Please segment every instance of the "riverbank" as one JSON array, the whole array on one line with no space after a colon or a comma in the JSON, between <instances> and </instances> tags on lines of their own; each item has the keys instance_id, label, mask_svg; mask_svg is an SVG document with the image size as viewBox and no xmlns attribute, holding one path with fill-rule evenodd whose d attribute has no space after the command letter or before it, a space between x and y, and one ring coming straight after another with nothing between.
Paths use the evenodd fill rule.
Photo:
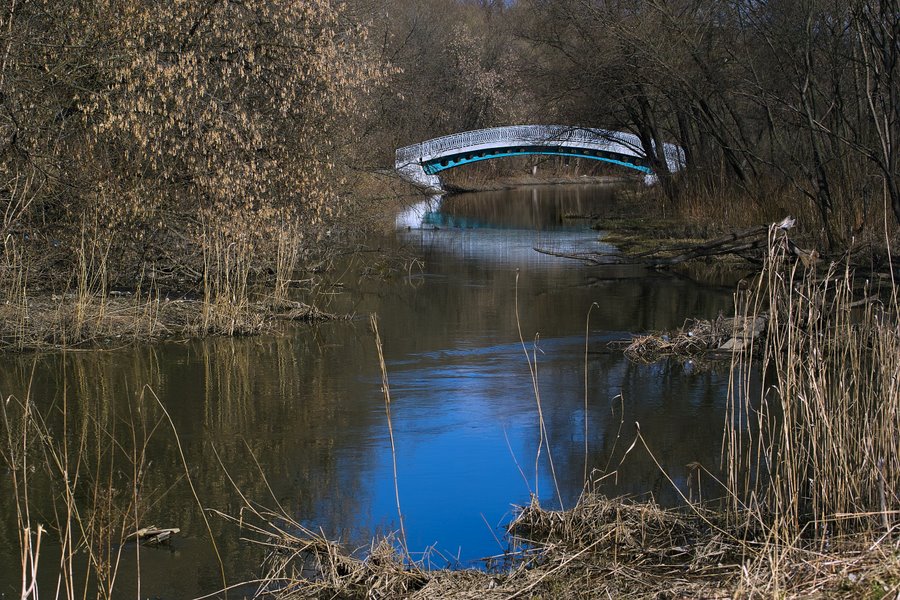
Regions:
<instances>
[{"instance_id":1,"label":"riverbank","mask_svg":"<svg viewBox=\"0 0 900 600\"><path fill-rule=\"evenodd\" d=\"M900 558L895 544L881 532L835 537L826 546L809 538L787 544L771 539L757 521L729 522L719 511L695 504L680 510L664 509L651 501L639 502L586 493L575 508L563 512L544 509L535 503L520 509L510 528L516 550L486 570L431 570L420 564L411 564L396 550L396 540L375 543L366 559L352 558L321 538L285 534L267 539L279 552L270 562L272 579L260 588L270 590L280 600L316 597L370 598L377 597L417 600L446 600L536 598L592 599L599 598L785 598L824 598L869 599L894 598L900 589ZM317 565L316 574L299 575L301 559ZM297 575L286 578L273 575L292 571Z\"/></svg>"},{"instance_id":2,"label":"riverbank","mask_svg":"<svg viewBox=\"0 0 900 600\"><path fill-rule=\"evenodd\" d=\"M288 320L319 321L338 317L301 300L311 295L312 290L327 284L327 275L320 272L323 267L314 267L301 271L297 257L279 273L256 272L250 263L215 274L186 258L179 264L180 272L204 271L193 280L177 276L140 280L129 286L119 284L110 290L110 283L118 278L112 273L101 273L82 284L78 275L68 275L64 270L56 271L47 261L10 264L0 279L0 293L6 299L0 306L0 351L24 351L103 347L173 338L183 339L216 335L252 335L272 330L278 323ZM34 277L40 277L41 285L29 283Z\"/></svg>"},{"instance_id":3,"label":"riverbank","mask_svg":"<svg viewBox=\"0 0 900 600\"><path fill-rule=\"evenodd\" d=\"M444 185L449 195L512 189L527 186L560 185L639 185L634 178L617 176L601 175L559 176L551 176L541 177L529 175L509 175L493 178L479 178L475 177L457 178L448 178Z\"/></svg>"},{"instance_id":4,"label":"riverbank","mask_svg":"<svg viewBox=\"0 0 900 600\"><path fill-rule=\"evenodd\" d=\"M151 233L141 229L132 240L118 232L102 230L90 232L68 232L65 240L56 239L37 230L25 230L4 240L0 278L0 353L75 348L108 348L130 343L224 335L255 335L275 329L285 321L320 321L344 317L315 304L330 294L340 266L348 256L365 254L358 241L371 235L392 233L395 215L401 206L420 197L415 190L395 177L369 172L357 174L353 187L342 191L343 214L328 229L309 236L309 227L294 220L265 219L252 214L241 221L198 224L189 214L171 214ZM372 262L383 263L389 259L379 254Z\"/></svg>"},{"instance_id":5,"label":"riverbank","mask_svg":"<svg viewBox=\"0 0 900 600\"><path fill-rule=\"evenodd\" d=\"M241 306L214 306L201 299L171 298L161 293L142 296L121 292L110 296L60 297L52 295L24 298L21 303L0 305L0 351L15 351L113 347L140 341L146 343L174 338L183 339L215 335L254 335L269 331L285 321L314 322L342 318L299 301L248 302Z\"/></svg>"}]
</instances>

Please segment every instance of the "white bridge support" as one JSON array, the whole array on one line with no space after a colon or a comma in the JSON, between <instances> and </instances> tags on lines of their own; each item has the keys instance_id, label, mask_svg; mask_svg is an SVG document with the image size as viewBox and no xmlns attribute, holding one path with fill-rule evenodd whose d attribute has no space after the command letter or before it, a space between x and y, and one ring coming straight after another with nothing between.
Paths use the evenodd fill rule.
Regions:
<instances>
[{"instance_id":1,"label":"white bridge support","mask_svg":"<svg viewBox=\"0 0 900 600\"><path fill-rule=\"evenodd\" d=\"M401 148L396 151L395 169L402 178L420 187L439 191L443 189L438 173L467 163L509 156L536 154L570 156L609 162L644 172L647 183L653 183L656 179L638 136L631 134L600 129L547 125L521 125L477 130L448 135ZM665 143L663 149L669 173L683 169L685 163L684 152L678 145Z\"/></svg>"}]
</instances>

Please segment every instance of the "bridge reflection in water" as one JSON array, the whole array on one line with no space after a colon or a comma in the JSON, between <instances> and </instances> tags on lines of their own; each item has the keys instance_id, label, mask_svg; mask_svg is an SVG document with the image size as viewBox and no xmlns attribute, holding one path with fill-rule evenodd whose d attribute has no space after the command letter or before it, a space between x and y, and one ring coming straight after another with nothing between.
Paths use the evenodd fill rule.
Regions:
<instances>
[{"instance_id":1,"label":"bridge reflection in water","mask_svg":"<svg viewBox=\"0 0 900 600\"><path fill-rule=\"evenodd\" d=\"M609 186L605 194L598 193L598 186L594 185L541 186L443 197L436 195L408 207L396 219L397 229L409 232L404 238L464 260L476 260L493 263L503 262L512 265L557 263L568 264L572 261L536 252L535 248L564 254L611 253L616 249L598 239L602 234L586 227L584 217L590 217L604 202L598 202L598 196L613 200L614 188Z\"/></svg>"}]
</instances>

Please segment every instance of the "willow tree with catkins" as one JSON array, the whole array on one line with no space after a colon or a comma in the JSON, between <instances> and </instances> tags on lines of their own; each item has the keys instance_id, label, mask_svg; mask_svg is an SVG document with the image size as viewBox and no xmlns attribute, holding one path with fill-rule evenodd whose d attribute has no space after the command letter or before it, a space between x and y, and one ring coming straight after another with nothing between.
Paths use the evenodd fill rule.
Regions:
<instances>
[{"instance_id":1,"label":"willow tree with catkins","mask_svg":"<svg viewBox=\"0 0 900 600\"><path fill-rule=\"evenodd\" d=\"M295 243L307 249L319 242L343 211L333 172L342 140L347 138L362 96L385 79L386 68L366 54L366 29L342 21L340 7L329 0L285 0L246 2L41 0L9 3L3 11L4 51L0 88L7 115L0 140L26 140L47 165L18 161L48 181L41 204L54 225L53 238L67 244L86 235L102 247L112 246L117 278L159 265L176 271L189 263L206 266L207 289L235 294L251 270L274 270L281 231L290 230ZM41 128L22 122L35 115Z\"/></svg>"}]
</instances>

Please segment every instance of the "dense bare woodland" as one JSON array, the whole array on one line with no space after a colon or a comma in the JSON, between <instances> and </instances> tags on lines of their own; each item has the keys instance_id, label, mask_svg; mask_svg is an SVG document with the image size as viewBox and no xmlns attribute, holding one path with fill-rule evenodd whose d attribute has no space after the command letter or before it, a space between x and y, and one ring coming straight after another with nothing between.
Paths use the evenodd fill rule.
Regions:
<instances>
[{"instance_id":1,"label":"dense bare woodland","mask_svg":"<svg viewBox=\"0 0 900 600\"><path fill-rule=\"evenodd\" d=\"M405 92L385 113L395 115L398 144L467 128L519 122L547 122L627 130L638 134L649 156L667 140L680 144L687 153L688 172L664 184L670 202L677 206L712 206L717 213L751 212L755 218L785 210L808 213L828 243L845 246L852 237L882 222L885 197L894 222L900 218L898 187L898 79L900 11L896 2L759 2L695 0L628 2L526 1L512 3L446 4L392 9L395 44L387 55L404 69L393 81ZM656 168L665 171L665 162L657 159ZM468 48L464 61L459 48Z\"/></svg>"},{"instance_id":2,"label":"dense bare woodland","mask_svg":"<svg viewBox=\"0 0 900 600\"><path fill-rule=\"evenodd\" d=\"M359 171L390 167L393 148L438 135L493 125L539 122L622 129L638 134L649 153L664 140L682 144L689 160L686 173L664 178L665 202L699 214L773 217L786 210L804 215L807 227L838 247L883 227L885 204L892 222L900 220L899 9L896 1L719 2L714 0L454 2L396 0L170 3L10 0L0 12L0 144L5 257L9 265L47 255L31 283L74 273L78 285L133 285L139 277L178 275L218 289L242 284L249 271L289 269L321 248L324 235L345 230Z\"/></svg>"}]
</instances>

